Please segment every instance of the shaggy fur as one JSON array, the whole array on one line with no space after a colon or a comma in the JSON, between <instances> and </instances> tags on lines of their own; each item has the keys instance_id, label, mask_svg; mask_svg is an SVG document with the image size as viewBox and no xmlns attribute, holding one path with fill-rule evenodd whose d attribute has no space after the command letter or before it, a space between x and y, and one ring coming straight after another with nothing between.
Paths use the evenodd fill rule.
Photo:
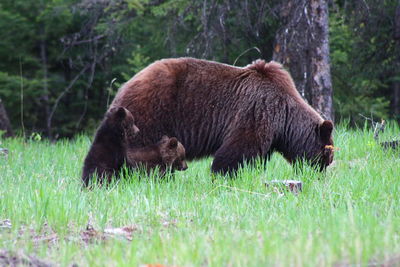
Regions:
<instances>
[{"instance_id":1,"label":"shaggy fur","mask_svg":"<svg viewBox=\"0 0 400 267\"><path fill-rule=\"evenodd\" d=\"M187 165L185 159L185 149L181 143L174 137L170 138L164 135L161 140L156 144L148 146L142 148L130 149L127 152L127 165L133 168L137 168L141 166L145 168L149 172L154 169L158 167L161 174L163 176L167 170L171 170L171 172L178 170L182 171L187 169Z\"/></svg>"},{"instance_id":2,"label":"shaggy fur","mask_svg":"<svg viewBox=\"0 0 400 267\"><path fill-rule=\"evenodd\" d=\"M138 148L155 143L164 135L176 136L186 148L186 155L188 159L211 155L215 155L211 170L224 173L235 170L246 160L250 160L258 156L267 157L274 151L279 151L290 163L300 159L306 159L316 164L322 169L332 162L333 151L324 147L333 144L331 135L333 128L332 122L323 120L320 115L305 102L298 93L290 76L279 63L259 60L248 66L241 68L215 62L188 58L160 60L150 65L131 79L120 89L111 106L124 106L134 115L137 125L141 130L132 146Z\"/></svg>"},{"instance_id":3,"label":"shaggy fur","mask_svg":"<svg viewBox=\"0 0 400 267\"><path fill-rule=\"evenodd\" d=\"M134 119L131 113L126 109L122 107L116 107L110 109L106 114L101 124L97 130L94 140L85 159L82 174L82 180L85 186L88 186L94 174L96 174L100 183L109 182L112 176L124 163L126 156L126 148L129 142L132 142L134 137L139 131L134 123Z\"/></svg>"}]
</instances>

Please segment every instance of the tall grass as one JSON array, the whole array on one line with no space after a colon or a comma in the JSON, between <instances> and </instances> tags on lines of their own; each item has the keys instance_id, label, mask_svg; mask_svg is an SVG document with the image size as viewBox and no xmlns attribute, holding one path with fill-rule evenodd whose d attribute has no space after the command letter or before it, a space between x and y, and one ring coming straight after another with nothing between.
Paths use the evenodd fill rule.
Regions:
<instances>
[{"instance_id":1,"label":"tall grass","mask_svg":"<svg viewBox=\"0 0 400 267\"><path fill-rule=\"evenodd\" d=\"M24 141L20 139L2 140L0 146L9 149L9 157L0 157L0 221L8 219L13 223L11 229L0 228L0 248L31 254L63 266L68 266L74 263L86 266L136 266L147 263L184 266L310 266L368 264L386 261L400 254L400 151L384 151L376 144L371 131L366 128L359 130L350 130L343 126L335 131L335 144L340 150L335 153L335 165L329 168L326 173L319 173L307 166L298 166L299 171L295 171L278 153L263 167L262 163L242 168L234 180L216 176L214 182L210 172L211 158L190 162L188 171L175 173L175 178L161 181L133 173L109 187L97 187L92 190L81 189L80 175L83 159L90 145L90 138L81 136L72 141L60 141L54 144L43 141ZM88 243L82 241L81 234L89 222L98 231L106 228L134 225L136 229L130 241L120 238L98 239ZM303 192L297 195L287 192L280 192L264 185L265 181L278 179L294 179L303 181ZM391 125L382 137L388 138L399 133L398 125ZM36 237L47 236L50 232L56 235L57 239L50 242Z\"/></svg>"}]
</instances>

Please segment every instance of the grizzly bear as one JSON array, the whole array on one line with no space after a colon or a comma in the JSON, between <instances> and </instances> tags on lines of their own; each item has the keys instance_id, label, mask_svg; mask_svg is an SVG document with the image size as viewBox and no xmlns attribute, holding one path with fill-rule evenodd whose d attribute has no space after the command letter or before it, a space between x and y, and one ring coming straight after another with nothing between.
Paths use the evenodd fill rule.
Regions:
<instances>
[{"instance_id":1,"label":"grizzly bear","mask_svg":"<svg viewBox=\"0 0 400 267\"><path fill-rule=\"evenodd\" d=\"M149 172L159 166L160 173L163 177L168 169L172 172L176 170L187 170L187 165L185 159L185 149L181 143L174 137L170 138L164 135L158 143L140 148L129 148L139 130L134 123L134 119L131 113L126 109L122 107L114 107L109 110L97 131L92 145L84 162L82 177L85 186L88 186L94 174L97 174L100 184L110 181L112 176L117 174L125 162L129 168L136 168L143 166Z\"/></svg>"},{"instance_id":2,"label":"grizzly bear","mask_svg":"<svg viewBox=\"0 0 400 267\"><path fill-rule=\"evenodd\" d=\"M122 107L114 107L107 112L96 133L93 142L85 159L82 174L82 180L85 186L88 186L94 174L97 174L100 183L109 182L112 176L121 168L125 161L126 155L126 148L129 142L131 142L139 130L134 123L134 118L130 111Z\"/></svg>"},{"instance_id":3,"label":"grizzly bear","mask_svg":"<svg viewBox=\"0 0 400 267\"><path fill-rule=\"evenodd\" d=\"M155 144L140 148L128 149L126 153L127 161L127 165L132 168L144 167L148 173L152 170L158 167L160 172L160 176L164 176L168 169L173 173L176 169L181 171L187 169L187 165L185 159L185 149L181 143L174 137L170 138L167 136L163 136L159 142Z\"/></svg>"},{"instance_id":4,"label":"grizzly bear","mask_svg":"<svg viewBox=\"0 0 400 267\"><path fill-rule=\"evenodd\" d=\"M330 148L333 144L332 137L333 125L331 121L326 121L310 106L300 96L289 73L278 63L258 60L245 67L237 67L210 61L188 58L158 60L141 71L121 87L112 103L112 106L122 106L129 110L135 118L135 122L141 131L136 137L133 146L138 148L155 143L164 135L175 136L181 141L186 150L186 158L191 159L209 155L213 155L212 171L218 173L226 173L234 171L246 161L259 157L268 159L270 154L275 151L279 152L291 163L304 159L314 164L322 170L332 162L333 152Z\"/></svg>"}]
</instances>

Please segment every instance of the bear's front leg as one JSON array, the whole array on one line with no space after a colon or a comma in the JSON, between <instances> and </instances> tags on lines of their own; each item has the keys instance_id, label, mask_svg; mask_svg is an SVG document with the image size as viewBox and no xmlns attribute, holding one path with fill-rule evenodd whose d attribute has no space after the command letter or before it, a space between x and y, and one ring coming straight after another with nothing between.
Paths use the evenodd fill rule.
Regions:
<instances>
[{"instance_id":1,"label":"bear's front leg","mask_svg":"<svg viewBox=\"0 0 400 267\"><path fill-rule=\"evenodd\" d=\"M103 164L99 164L97 165L93 165L89 167L85 166L82 177L83 183L85 187L89 187L90 183L93 182L95 175L97 178L97 183L100 185L107 184L111 182L113 177L118 174L119 169L114 169L107 167L103 166Z\"/></svg>"},{"instance_id":2,"label":"bear's front leg","mask_svg":"<svg viewBox=\"0 0 400 267\"><path fill-rule=\"evenodd\" d=\"M224 142L220 148L216 151L212 165L212 173L230 174L234 173L244 162L252 160L261 155L261 151L260 144L258 144L256 139L249 135L245 136L242 135L235 138L231 138Z\"/></svg>"}]
</instances>

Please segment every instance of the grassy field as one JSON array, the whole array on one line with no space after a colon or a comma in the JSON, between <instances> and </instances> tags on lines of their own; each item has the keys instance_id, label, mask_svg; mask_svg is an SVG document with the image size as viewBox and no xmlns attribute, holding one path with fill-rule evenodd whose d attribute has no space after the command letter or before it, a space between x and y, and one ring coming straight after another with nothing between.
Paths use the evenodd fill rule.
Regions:
<instances>
[{"instance_id":1,"label":"grassy field","mask_svg":"<svg viewBox=\"0 0 400 267\"><path fill-rule=\"evenodd\" d=\"M75 263L79 266L137 266L156 263L172 266L344 266L384 264L400 265L400 151L383 151L374 141L371 130L350 130L340 126L335 133L335 144L340 150L335 153L335 163L324 175L305 166L296 171L277 153L264 169L260 164L252 168L246 167L240 170L236 179L217 178L213 184L210 172L211 158L190 162L188 171L176 173L175 179L164 181L149 178L139 179L138 174L126 175L125 179L107 188L97 188L89 191L81 189L80 176L83 159L90 144L90 138L84 136L72 141L60 141L54 144L43 141L23 141L19 139L2 140L0 146L9 149L8 157L0 156L0 251L30 259L28 255L55 265L70 266ZM303 181L303 192L297 195L292 193L265 187L264 182L275 179L294 179ZM399 134L399 127L392 125L381 137L388 139Z\"/></svg>"}]
</instances>

